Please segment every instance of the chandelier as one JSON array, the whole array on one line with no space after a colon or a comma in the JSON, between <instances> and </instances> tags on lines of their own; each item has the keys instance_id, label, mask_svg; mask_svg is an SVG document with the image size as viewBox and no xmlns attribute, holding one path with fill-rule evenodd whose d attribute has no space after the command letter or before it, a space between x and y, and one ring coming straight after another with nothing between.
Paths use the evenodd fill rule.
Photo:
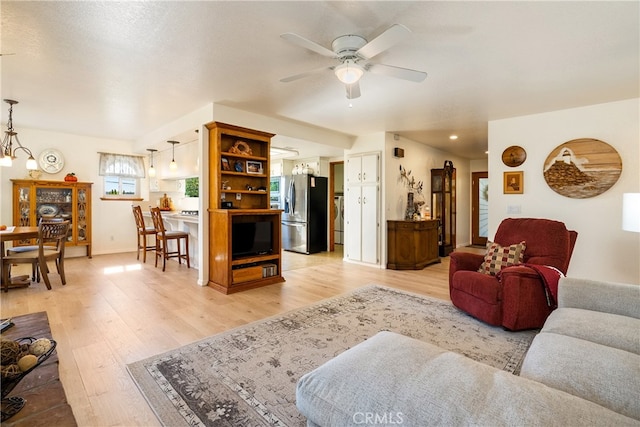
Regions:
<instances>
[{"instance_id":1,"label":"chandelier","mask_svg":"<svg viewBox=\"0 0 640 427\"><path fill-rule=\"evenodd\" d=\"M18 103L18 101L7 99L3 100L10 105L9 110L9 116L7 124L7 130L5 131L5 135L0 146L0 166L12 166L13 161L16 157L16 152L19 150L23 150L29 156L26 163L26 169L33 170L37 169L37 163L31 151L20 143L17 132L13 130L12 115L13 105ZM14 149L14 139L16 146Z\"/></svg>"}]
</instances>

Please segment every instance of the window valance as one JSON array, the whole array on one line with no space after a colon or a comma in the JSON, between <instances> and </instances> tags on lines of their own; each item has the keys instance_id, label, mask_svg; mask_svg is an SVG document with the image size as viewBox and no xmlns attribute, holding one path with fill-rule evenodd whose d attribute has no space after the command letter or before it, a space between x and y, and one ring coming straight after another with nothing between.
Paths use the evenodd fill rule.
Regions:
<instances>
[{"instance_id":1,"label":"window valance","mask_svg":"<svg viewBox=\"0 0 640 427\"><path fill-rule=\"evenodd\" d=\"M146 174L145 173L144 158L140 156L110 153L100 153L99 176L115 176L124 177L145 178Z\"/></svg>"}]
</instances>

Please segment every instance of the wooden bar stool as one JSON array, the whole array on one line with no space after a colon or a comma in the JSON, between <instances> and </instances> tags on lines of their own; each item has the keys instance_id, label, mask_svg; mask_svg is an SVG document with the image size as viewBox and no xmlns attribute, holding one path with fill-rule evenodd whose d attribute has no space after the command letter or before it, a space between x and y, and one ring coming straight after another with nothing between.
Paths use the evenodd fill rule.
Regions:
<instances>
[{"instance_id":1,"label":"wooden bar stool","mask_svg":"<svg viewBox=\"0 0 640 427\"><path fill-rule=\"evenodd\" d=\"M138 204L138 206L132 205L132 208L136 224L137 232L137 261L140 257L140 251L142 248L143 254L143 262L146 262L146 255L147 251L156 251L156 243L150 245L148 241L148 236L153 235L157 239L157 233L155 227L147 227L145 224L141 208Z\"/></svg>"},{"instance_id":2,"label":"wooden bar stool","mask_svg":"<svg viewBox=\"0 0 640 427\"><path fill-rule=\"evenodd\" d=\"M156 259L155 266L157 267L158 258L162 256L163 262L163 266L162 271L165 272L166 260L169 258L178 258L179 265L184 258L187 264L187 268L190 268L189 249L189 233L182 231L167 231L165 228L160 208L156 207L151 207L150 209L152 218L157 235L156 236ZM175 240L177 248L176 251L171 251L168 246L169 240ZM184 239L185 249L185 253L181 253L181 240Z\"/></svg>"}]
</instances>

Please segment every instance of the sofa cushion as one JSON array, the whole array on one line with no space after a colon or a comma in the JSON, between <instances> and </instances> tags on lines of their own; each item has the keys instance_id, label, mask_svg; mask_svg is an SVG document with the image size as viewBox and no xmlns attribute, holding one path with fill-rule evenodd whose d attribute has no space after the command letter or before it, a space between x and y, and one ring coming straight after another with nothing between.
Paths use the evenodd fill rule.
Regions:
<instances>
[{"instance_id":1,"label":"sofa cushion","mask_svg":"<svg viewBox=\"0 0 640 427\"><path fill-rule=\"evenodd\" d=\"M364 342L344 352L298 380L295 404L311 426L401 425L414 426L439 425L483 425L502 426L523 425L635 425L637 422L593 403L480 363L430 344L390 332L381 332Z\"/></svg>"},{"instance_id":2,"label":"sofa cushion","mask_svg":"<svg viewBox=\"0 0 640 427\"><path fill-rule=\"evenodd\" d=\"M498 280L493 276L478 273L474 271L459 271L455 273L455 279L451 285L451 287L474 296L474 298L490 304L496 304L496 302L500 300L500 288Z\"/></svg>"},{"instance_id":3,"label":"sofa cushion","mask_svg":"<svg viewBox=\"0 0 640 427\"><path fill-rule=\"evenodd\" d=\"M478 272L494 276L499 273L501 269L510 266L523 263L526 246L525 240L519 243L513 244L504 247L495 242L487 242L486 251L482 265L479 267Z\"/></svg>"},{"instance_id":4,"label":"sofa cushion","mask_svg":"<svg viewBox=\"0 0 640 427\"><path fill-rule=\"evenodd\" d=\"M640 355L569 336L546 332L541 332L533 341L523 363L520 375L598 404L624 415L640 421Z\"/></svg>"},{"instance_id":5,"label":"sofa cushion","mask_svg":"<svg viewBox=\"0 0 640 427\"><path fill-rule=\"evenodd\" d=\"M640 355L640 319L602 312L573 308L561 308L556 310L549 316L544 325L543 332L547 332L574 337L634 353Z\"/></svg>"}]
</instances>

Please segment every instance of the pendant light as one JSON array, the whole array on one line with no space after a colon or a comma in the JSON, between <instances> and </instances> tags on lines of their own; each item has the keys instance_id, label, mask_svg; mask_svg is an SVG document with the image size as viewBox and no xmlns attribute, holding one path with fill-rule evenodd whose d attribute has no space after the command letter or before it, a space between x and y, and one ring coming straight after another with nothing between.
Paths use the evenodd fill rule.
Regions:
<instances>
[{"instance_id":1,"label":"pendant light","mask_svg":"<svg viewBox=\"0 0 640 427\"><path fill-rule=\"evenodd\" d=\"M155 149L148 149L146 150L150 152L150 166L148 170L149 177L155 177L156 175L156 171L154 167L153 160L153 153L159 151Z\"/></svg>"},{"instance_id":2,"label":"pendant light","mask_svg":"<svg viewBox=\"0 0 640 427\"><path fill-rule=\"evenodd\" d=\"M0 166L6 166L11 167L13 161L16 157L16 153L19 149L25 151L29 156L25 167L30 170L36 170L38 167L37 163L31 151L20 143L17 132L13 131L12 114L13 105L17 104L18 101L7 99L3 100L10 105L9 110L9 116L7 124L7 129L5 132L5 136L0 146ZM14 137L17 147L13 148Z\"/></svg>"},{"instance_id":3,"label":"pendant light","mask_svg":"<svg viewBox=\"0 0 640 427\"><path fill-rule=\"evenodd\" d=\"M169 166L169 169L173 172L175 172L177 169L177 164L175 161L175 145L181 143L178 141L173 141L171 140L166 142L172 144L172 160Z\"/></svg>"}]
</instances>

